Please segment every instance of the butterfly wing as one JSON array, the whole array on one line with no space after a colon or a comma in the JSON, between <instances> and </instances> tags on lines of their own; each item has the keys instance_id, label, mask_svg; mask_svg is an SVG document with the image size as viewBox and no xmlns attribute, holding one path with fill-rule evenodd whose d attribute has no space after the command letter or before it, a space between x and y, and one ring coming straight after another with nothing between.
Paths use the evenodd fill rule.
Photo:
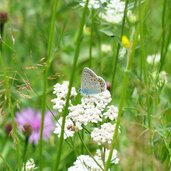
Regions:
<instances>
[{"instance_id":1,"label":"butterfly wing","mask_svg":"<svg viewBox=\"0 0 171 171\"><path fill-rule=\"evenodd\" d=\"M100 93L106 90L106 85L104 80L102 79L104 78L99 77L90 69L86 67L85 67L82 73L81 82L81 93L88 95L90 95Z\"/></svg>"}]
</instances>

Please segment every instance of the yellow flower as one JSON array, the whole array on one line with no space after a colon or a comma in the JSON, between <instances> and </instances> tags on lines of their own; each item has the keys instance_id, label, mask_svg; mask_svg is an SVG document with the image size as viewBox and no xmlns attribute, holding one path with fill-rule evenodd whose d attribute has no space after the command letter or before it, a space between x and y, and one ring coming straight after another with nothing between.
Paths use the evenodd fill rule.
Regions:
<instances>
[{"instance_id":1,"label":"yellow flower","mask_svg":"<svg viewBox=\"0 0 171 171\"><path fill-rule=\"evenodd\" d=\"M121 43L122 41L123 46L128 49L131 47L131 44L127 36L123 35L122 38Z\"/></svg>"}]
</instances>

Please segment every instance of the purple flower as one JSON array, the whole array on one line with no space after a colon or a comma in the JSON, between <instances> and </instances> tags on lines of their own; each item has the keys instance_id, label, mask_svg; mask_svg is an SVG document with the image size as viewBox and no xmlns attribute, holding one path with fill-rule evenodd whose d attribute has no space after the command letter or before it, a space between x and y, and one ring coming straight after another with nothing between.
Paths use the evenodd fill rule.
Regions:
<instances>
[{"instance_id":1,"label":"purple flower","mask_svg":"<svg viewBox=\"0 0 171 171\"><path fill-rule=\"evenodd\" d=\"M30 142L33 143L37 144L39 140L40 135L41 121L41 112L37 112L33 109L29 108L28 109L24 109L20 112L17 112L16 115L15 119L19 128L22 130L23 130L23 126L27 124L28 126L28 124L32 127L32 131L30 136L29 139ZM43 139L46 140L50 137L51 132L53 129L53 124L51 114L48 110L45 114L44 125L43 135Z\"/></svg>"}]
</instances>

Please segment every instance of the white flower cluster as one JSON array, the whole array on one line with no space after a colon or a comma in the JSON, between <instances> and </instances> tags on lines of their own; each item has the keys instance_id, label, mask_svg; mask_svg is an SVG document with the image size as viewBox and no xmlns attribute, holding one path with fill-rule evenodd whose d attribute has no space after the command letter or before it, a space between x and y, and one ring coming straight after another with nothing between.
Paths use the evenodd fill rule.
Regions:
<instances>
[{"instance_id":1,"label":"white flower cluster","mask_svg":"<svg viewBox=\"0 0 171 171\"><path fill-rule=\"evenodd\" d=\"M67 139L68 137L72 137L76 131L80 130L82 129L81 125L77 124L77 125L74 124L72 120L70 120L67 116L66 118L64 130L64 139ZM56 124L56 129L55 127L54 133L58 135L59 138L61 134L62 121L62 117L61 117Z\"/></svg>"},{"instance_id":2,"label":"white flower cluster","mask_svg":"<svg viewBox=\"0 0 171 171\"><path fill-rule=\"evenodd\" d=\"M109 118L111 120L115 120L117 118L118 114L118 108L116 106L112 105L107 107L108 109L108 111L103 114L105 117L105 118Z\"/></svg>"},{"instance_id":3,"label":"white flower cluster","mask_svg":"<svg viewBox=\"0 0 171 171\"><path fill-rule=\"evenodd\" d=\"M106 148L105 153L98 149L96 152L95 156L93 156L93 158L88 155L82 155L78 156L76 162L75 160L74 165L69 168L68 171L102 171L104 167L103 157L105 156L105 160L106 162L109 155L109 150L107 149ZM117 155L117 150L114 149L112 157L111 163L116 164L118 164L119 160L118 156L117 158L118 153ZM94 157L94 161L93 159Z\"/></svg>"},{"instance_id":4,"label":"white flower cluster","mask_svg":"<svg viewBox=\"0 0 171 171\"><path fill-rule=\"evenodd\" d=\"M124 1L116 0L110 0L109 3L108 2L104 10L104 11L99 14L99 17L107 22L117 24L121 23L124 15L125 3Z\"/></svg>"},{"instance_id":5,"label":"white flower cluster","mask_svg":"<svg viewBox=\"0 0 171 171\"><path fill-rule=\"evenodd\" d=\"M104 54L108 53L112 51L112 46L109 44L101 44L101 50Z\"/></svg>"},{"instance_id":6,"label":"white flower cluster","mask_svg":"<svg viewBox=\"0 0 171 171\"><path fill-rule=\"evenodd\" d=\"M91 134L91 136L93 140L94 141L99 145L107 144L111 144L113 135L115 128L115 123L113 126L112 124L108 122L109 123L103 123L105 124L101 125L101 128L94 128L94 129Z\"/></svg>"},{"instance_id":7,"label":"white flower cluster","mask_svg":"<svg viewBox=\"0 0 171 171\"><path fill-rule=\"evenodd\" d=\"M71 106L69 109L70 111L68 117L69 118L71 118L77 126L79 124L83 125L82 124L86 125L90 122L93 123L97 123L97 122L102 120L101 117L102 113L100 112L102 111L97 108L94 108L91 106L88 107L83 105L84 104L79 104L75 106Z\"/></svg>"},{"instance_id":8,"label":"white flower cluster","mask_svg":"<svg viewBox=\"0 0 171 171\"><path fill-rule=\"evenodd\" d=\"M128 19L130 23L135 23L137 20L137 18L135 14L132 14L134 13L130 10L128 10L127 15Z\"/></svg>"},{"instance_id":9,"label":"white flower cluster","mask_svg":"<svg viewBox=\"0 0 171 171\"><path fill-rule=\"evenodd\" d=\"M153 65L153 64L156 65L160 62L160 54L151 54L153 55L148 55L147 58L147 63Z\"/></svg>"},{"instance_id":10,"label":"white flower cluster","mask_svg":"<svg viewBox=\"0 0 171 171\"><path fill-rule=\"evenodd\" d=\"M152 73L152 77L154 81L155 85L157 85L158 88L162 87L166 84L168 83L168 75L165 71L161 71L159 74L157 71L155 71Z\"/></svg>"},{"instance_id":11,"label":"white flower cluster","mask_svg":"<svg viewBox=\"0 0 171 171\"><path fill-rule=\"evenodd\" d=\"M85 95L84 97L83 95L82 101L81 101L84 106L86 106L86 108L92 108L90 107L96 108L102 111L103 111L106 106L110 103L112 99L109 91L108 90L104 91L104 92L89 96Z\"/></svg>"},{"instance_id":12,"label":"white flower cluster","mask_svg":"<svg viewBox=\"0 0 171 171\"><path fill-rule=\"evenodd\" d=\"M99 13L99 17L103 20L109 23L116 24L120 24L122 21L124 15L125 3L124 1L118 0L89 0L88 7L90 9L101 9ZM131 10L128 10L127 14L129 22L131 23L135 23L137 21L137 17L133 14ZM82 0L80 3L80 6L84 7L86 2L86 0Z\"/></svg>"},{"instance_id":13,"label":"white flower cluster","mask_svg":"<svg viewBox=\"0 0 171 171\"><path fill-rule=\"evenodd\" d=\"M23 165L22 170L23 171L32 171L36 169L37 168L33 159L32 158L30 159Z\"/></svg>"},{"instance_id":14,"label":"white flower cluster","mask_svg":"<svg viewBox=\"0 0 171 171\"><path fill-rule=\"evenodd\" d=\"M77 104L79 105L69 107L69 111L68 118L72 119L76 125L86 125L89 123L96 123L101 122L103 117L103 113L102 113L106 107L111 101L112 100L111 97L110 92L107 90L103 92L95 95L87 96L86 95L82 97L81 102L81 104ZM108 117L109 119L113 117L115 117L116 113L109 114L110 110L109 112L105 114L105 117ZM111 114L110 118L107 116ZM115 116L112 116L113 115Z\"/></svg>"},{"instance_id":15,"label":"white flower cluster","mask_svg":"<svg viewBox=\"0 0 171 171\"><path fill-rule=\"evenodd\" d=\"M107 0L89 0L88 7L89 9L93 9L91 8L96 9L97 9L101 7L103 4L107 2ZM80 2L80 6L84 7L86 3L87 0L83 0Z\"/></svg>"},{"instance_id":16,"label":"white flower cluster","mask_svg":"<svg viewBox=\"0 0 171 171\"><path fill-rule=\"evenodd\" d=\"M69 82L67 81L63 81L63 83L61 84L57 83L54 87L53 95L54 93L57 97L54 99L52 99L52 101L54 104L53 109L55 109L59 112L62 112L64 106L66 101L66 98L68 91ZM77 93L74 87L72 87L71 92L70 98L71 96L71 98L76 96L77 94Z\"/></svg>"},{"instance_id":17,"label":"white flower cluster","mask_svg":"<svg viewBox=\"0 0 171 171\"><path fill-rule=\"evenodd\" d=\"M98 94L88 96L84 95L81 100L81 104L74 105L70 104L69 108L69 112L66 118L65 126L64 131L64 139L68 138L73 136L75 132L76 132L83 129L83 125L85 126L90 123L98 123L103 121L107 119L111 121L116 120L118 113L118 108L113 105L108 106L112 99L111 98L110 92L107 90L103 92ZM115 126L107 122L102 125L101 128L94 128L93 132L92 132L91 136L96 143L100 144L111 143L113 133ZM60 137L61 133L62 118L60 118L57 123L54 132L56 134ZM61 101L61 98L57 98L62 96L58 96L61 92L61 87L65 87L63 86L59 84L55 85L55 94L57 94L56 102L57 100ZM65 88L65 92L63 96L62 100L65 101L66 91L67 93L66 86ZM73 95L76 95L75 90L73 87ZM56 107L59 103L57 101Z\"/></svg>"}]
</instances>

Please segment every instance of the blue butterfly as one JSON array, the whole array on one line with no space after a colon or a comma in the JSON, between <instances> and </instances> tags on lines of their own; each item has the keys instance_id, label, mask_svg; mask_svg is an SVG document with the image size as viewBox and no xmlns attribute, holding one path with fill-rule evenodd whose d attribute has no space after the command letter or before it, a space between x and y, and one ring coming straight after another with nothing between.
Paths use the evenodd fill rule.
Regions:
<instances>
[{"instance_id":1,"label":"blue butterfly","mask_svg":"<svg viewBox=\"0 0 171 171\"><path fill-rule=\"evenodd\" d=\"M81 78L81 88L79 90L80 93L86 95L92 95L100 93L106 90L106 84L103 78L96 75L92 70L87 67L86 66L83 70Z\"/></svg>"}]
</instances>

